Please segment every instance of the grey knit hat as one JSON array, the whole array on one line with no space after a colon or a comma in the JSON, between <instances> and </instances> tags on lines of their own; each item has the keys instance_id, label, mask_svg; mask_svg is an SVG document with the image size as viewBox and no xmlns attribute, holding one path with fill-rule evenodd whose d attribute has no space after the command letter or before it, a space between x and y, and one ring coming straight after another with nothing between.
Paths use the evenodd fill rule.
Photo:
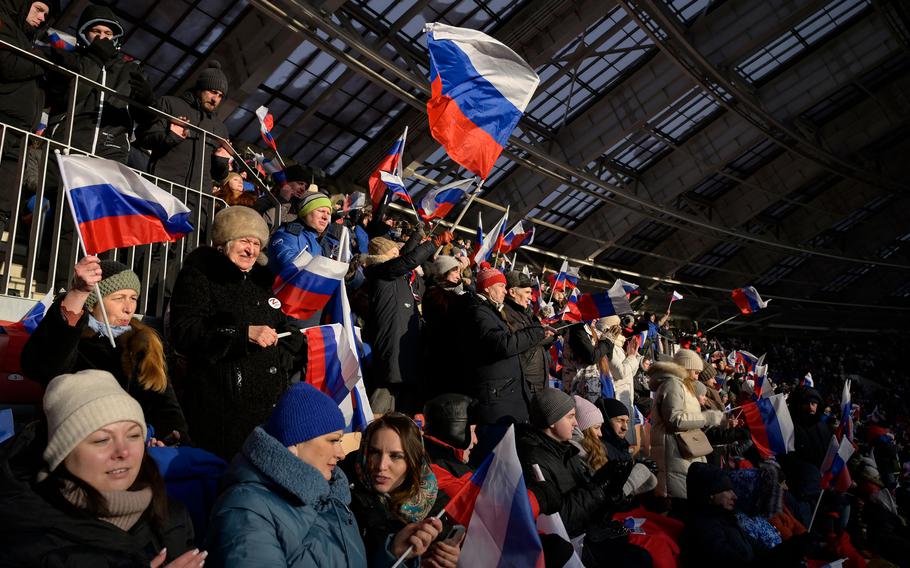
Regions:
<instances>
[{"instance_id":1,"label":"grey knit hat","mask_svg":"<svg viewBox=\"0 0 910 568\"><path fill-rule=\"evenodd\" d=\"M97 430L109 424L122 421L136 422L141 427L143 438L148 434L142 409L138 402L122 389L112 374L106 371L89 369L77 373L60 375L48 383L43 400L43 408L48 422L48 444L42 456L51 471L55 470L59 465L84 439Z\"/></svg>"},{"instance_id":2,"label":"grey knit hat","mask_svg":"<svg viewBox=\"0 0 910 568\"><path fill-rule=\"evenodd\" d=\"M561 390L552 388L545 388L534 395L529 405L529 415L530 423L534 426L543 429L550 427L575 408L575 400L569 395Z\"/></svg>"},{"instance_id":3,"label":"grey knit hat","mask_svg":"<svg viewBox=\"0 0 910 568\"><path fill-rule=\"evenodd\" d=\"M446 255L441 255L432 263L432 275L437 279L442 280L448 272L456 268L460 267L459 261L452 256Z\"/></svg>"},{"instance_id":4,"label":"grey knit hat","mask_svg":"<svg viewBox=\"0 0 910 568\"><path fill-rule=\"evenodd\" d=\"M141 293L141 284L138 276L124 264L113 260L103 260L100 262L102 273L102 279L98 284L103 298L119 290L127 289L136 291L137 295ZM95 290L89 296L85 303L86 308L91 312L98 300Z\"/></svg>"},{"instance_id":5,"label":"grey knit hat","mask_svg":"<svg viewBox=\"0 0 910 568\"><path fill-rule=\"evenodd\" d=\"M704 367L704 363L700 356L694 351L687 349L681 349L673 356L673 362L688 370L702 371Z\"/></svg>"},{"instance_id":6,"label":"grey knit hat","mask_svg":"<svg viewBox=\"0 0 910 568\"><path fill-rule=\"evenodd\" d=\"M214 60L209 62L207 68L200 72L196 80L194 87L195 92L206 90L219 91L226 97L228 93L228 79L222 71L220 62Z\"/></svg>"}]
</instances>

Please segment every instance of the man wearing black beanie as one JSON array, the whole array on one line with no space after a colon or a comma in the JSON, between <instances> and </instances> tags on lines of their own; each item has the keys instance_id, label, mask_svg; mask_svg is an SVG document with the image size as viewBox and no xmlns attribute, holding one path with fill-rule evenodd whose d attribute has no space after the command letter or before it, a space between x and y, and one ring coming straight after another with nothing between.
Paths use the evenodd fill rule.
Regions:
<instances>
[{"instance_id":1,"label":"man wearing black beanie","mask_svg":"<svg viewBox=\"0 0 910 568\"><path fill-rule=\"evenodd\" d=\"M139 130L137 143L139 147L150 151L149 172L159 177L211 195L214 180L221 180L227 175L229 154L218 139L191 127L157 116L150 123ZM229 136L227 129L215 113L229 90L228 80L219 62L213 60L198 74L195 84L180 96L166 96L159 99L158 108L167 114L188 122L192 125L225 139Z\"/></svg>"}]
</instances>

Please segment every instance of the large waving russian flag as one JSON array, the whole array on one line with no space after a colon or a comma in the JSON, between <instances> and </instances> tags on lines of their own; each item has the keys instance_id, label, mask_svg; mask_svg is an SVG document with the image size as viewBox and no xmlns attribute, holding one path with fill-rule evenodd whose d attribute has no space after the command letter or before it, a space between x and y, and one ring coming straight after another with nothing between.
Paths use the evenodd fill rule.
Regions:
<instances>
[{"instance_id":1,"label":"large waving russian flag","mask_svg":"<svg viewBox=\"0 0 910 568\"><path fill-rule=\"evenodd\" d=\"M140 176L124 164L110 160L85 156L65 156L58 153L57 158L65 190L69 198L75 220L81 234L88 254L98 254L113 249L160 242L173 242L194 230L189 221L190 210L175 197Z\"/></svg>"},{"instance_id":2,"label":"large waving russian flag","mask_svg":"<svg viewBox=\"0 0 910 568\"><path fill-rule=\"evenodd\" d=\"M514 424L508 430L502 439L471 477L470 481L445 507L446 513L458 523L467 527L467 534L462 548L459 565L483 568L505 566L543 568L542 548L516 449Z\"/></svg>"},{"instance_id":3,"label":"large waving russian flag","mask_svg":"<svg viewBox=\"0 0 910 568\"><path fill-rule=\"evenodd\" d=\"M431 135L442 145L453 160L482 178L486 179L531 99L540 81L533 69L512 50L500 42L479 31L454 27L438 23L427 23L424 29L428 34L428 47L430 58L431 97L427 105Z\"/></svg>"},{"instance_id":4,"label":"large waving russian flag","mask_svg":"<svg viewBox=\"0 0 910 568\"><path fill-rule=\"evenodd\" d=\"M766 307L771 300L763 301L756 289L752 286L735 289L731 293L732 298L743 314L750 314L758 311Z\"/></svg>"},{"instance_id":5,"label":"large waving russian flag","mask_svg":"<svg viewBox=\"0 0 910 568\"><path fill-rule=\"evenodd\" d=\"M612 315L621 315L633 312L629 301L621 282L617 281L608 291L594 294L590 293L583 294L578 300L578 307L583 321L590 321Z\"/></svg>"},{"instance_id":6,"label":"large waving russian flag","mask_svg":"<svg viewBox=\"0 0 910 568\"><path fill-rule=\"evenodd\" d=\"M387 154L385 155L369 178L369 186L372 205L374 210L378 209L380 203L386 192L386 187L381 178L381 172L386 172L401 175L401 161L408 131L406 127L401 137L396 140Z\"/></svg>"},{"instance_id":7,"label":"large waving russian flag","mask_svg":"<svg viewBox=\"0 0 910 568\"><path fill-rule=\"evenodd\" d=\"M457 204L461 202L468 193L469 188L474 182L475 178L470 178L450 183L436 189L427 192L421 200L418 209L418 213L425 222L436 218L443 219Z\"/></svg>"},{"instance_id":8,"label":"large waving russian flag","mask_svg":"<svg viewBox=\"0 0 910 568\"><path fill-rule=\"evenodd\" d=\"M743 412L756 449L766 458L773 455L781 455L795 450L795 432L792 420L783 394L778 394L767 398L761 398L756 401L743 405Z\"/></svg>"},{"instance_id":9,"label":"large waving russian flag","mask_svg":"<svg viewBox=\"0 0 910 568\"><path fill-rule=\"evenodd\" d=\"M308 319L324 308L331 298L339 290L349 265L323 256L313 256L304 250L277 275L273 283L273 293L282 303L281 310L290 317L304 320Z\"/></svg>"}]
</instances>

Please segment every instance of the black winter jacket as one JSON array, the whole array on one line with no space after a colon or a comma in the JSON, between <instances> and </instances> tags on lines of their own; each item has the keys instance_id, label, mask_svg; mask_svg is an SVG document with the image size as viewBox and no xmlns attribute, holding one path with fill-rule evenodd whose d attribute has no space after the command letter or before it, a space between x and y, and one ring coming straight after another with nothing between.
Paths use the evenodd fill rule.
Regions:
<instances>
[{"instance_id":1,"label":"black winter jacket","mask_svg":"<svg viewBox=\"0 0 910 568\"><path fill-rule=\"evenodd\" d=\"M529 387L523 377L519 355L543 341L545 333L541 326L528 327L512 331L498 309L485 297L475 294L464 296L464 320L461 336L466 343L464 352L470 354L466 359L465 385L463 393L478 400L478 425L486 425L504 421L523 423L528 421L527 403L530 399Z\"/></svg>"},{"instance_id":2,"label":"black winter jacket","mask_svg":"<svg viewBox=\"0 0 910 568\"><path fill-rule=\"evenodd\" d=\"M558 442L540 431L529 426L524 426L518 429L516 443L518 456L523 468L523 475L526 480L538 479L532 467L536 463L540 468L546 481L554 483L562 495L562 506L559 513L570 537L575 537L586 532L588 526L606 519L609 513L608 501L602 488L591 483L592 477L588 468L578 454L578 448L567 442Z\"/></svg>"},{"instance_id":3,"label":"black winter jacket","mask_svg":"<svg viewBox=\"0 0 910 568\"><path fill-rule=\"evenodd\" d=\"M618 437L612 429L609 424L603 424L601 428L602 434L602 441L607 453L608 460L613 461L632 461L633 457L629 450L630 444L626 439Z\"/></svg>"},{"instance_id":4,"label":"black winter jacket","mask_svg":"<svg viewBox=\"0 0 910 568\"><path fill-rule=\"evenodd\" d=\"M28 57L4 47L0 47L0 121L15 127L31 131L37 126L44 100L43 91L39 88L38 81L44 74L43 68ZM0 40L30 52L38 31L26 24L26 19L32 4L32 0L0 0ZM57 5L49 1L48 5Z\"/></svg>"},{"instance_id":5,"label":"black winter jacket","mask_svg":"<svg viewBox=\"0 0 910 568\"><path fill-rule=\"evenodd\" d=\"M57 375L89 369L99 369L107 371L114 375L123 389L139 402L148 424L154 427L158 437L165 438L174 430L179 432L184 443L188 442L186 420L176 397L173 386L169 380L165 391L159 392L144 389L140 382L140 371L143 360L149 352L149 335L157 332L134 319L131 323L131 330L116 338L117 349L112 348L106 336L100 336L88 327L88 313L84 311L76 326L69 326L61 310L62 296L51 305L35 331L24 346L21 359L23 371L27 376L46 385Z\"/></svg>"},{"instance_id":6,"label":"black winter jacket","mask_svg":"<svg viewBox=\"0 0 910 568\"><path fill-rule=\"evenodd\" d=\"M415 385L420 383L419 369L420 347L420 316L415 298L411 289L408 275L434 253L435 245L430 241L421 244L422 233L416 232L403 247L399 257L383 261L384 257L368 256L362 257L369 293L369 306L364 333L373 350L369 387L373 389L391 384L405 383Z\"/></svg>"},{"instance_id":7,"label":"black winter jacket","mask_svg":"<svg viewBox=\"0 0 910 568\"><path fill-rule=\"evenodd\" d=\"M266 420L279 397L289 385L292 371L302 365L305 353L303 335L296 333L279 340L278 345L262 348L248 341L248 328L252 325L268 325L280 333L292 330L284 313L279 308L270 306L272 275L267 268L256 263L248 273L242 272L222 253L211 247L199 247L187 257L177 278L171 302L170 338L174 350L188 362L182 402L196 445L229 459L238 451L253 428Z\"/></svg>"},{"instance_id":8,"label":"black winter jacket","mask_svg":"<svg viewBox=\"0 0 910 568\"><path fill-rule=\"evenodd\" d=\"M163 118L155 118L150 124L139 130L137 142L138 146L151 152L149 171L154 175L196 190L200 189L208 195L212 192L213 180L221 181L228 174L228 159L214 156L214 152L220 147L221 142L208 135L205 140L205 147L202 146L203 133L189 129L187 138L182 138L170 131L170 122ZM190 123L224 138L228 138L228 132L225 126L214 114L203 110L196 95L189 91L180 96L167 96L159 98L158 109L174 117L186 116ZM203 177L200 181L200 173Z\"/></svg>"},{"instance_id":9,"label":"black winter jacket","mask_svg":"<svg viewBox=\"0 0 910 568\"><path fill-rule=\"evenodd\" d=\"M128 532L74 507L47 483L35 485L13 475L9 460L26 451L22 446L40 444L32 428L27 428L0 459L0 564L2 568L44 567L51 568L123 568L146 567L162 548L168 548L167 563L193 548L194 531L186 510L179 502L168 499L168 520L161 531L152 525L146 512ZM34 479L38 471L31 471L28 479Z\"/></svg>"},{"instance_id":10,"label":"black winter jacket","mask_svg":"<svg viewBox=\"0 0 910 568\"><path fill-rule=\"evenodd\" d=\"M464 295L459 295L452 289L432 283L428 287L421 300L421 307L424 323L422 330L423 369L432 369L432 373L425 376L424 395L427 400L444 393L461 391L458 385L462 378L462 372L459 364L441 364L441 361L450 360L457 350L451 347L453 337L458 333L460 317L458 312L463 300Z\"/></svg>"},{"instance_id":11,"label":"black winter jacket","mask_svg":"<svg viewBox=\"0 0 910 568\"><path fill-rule=\"evenodd\" d=\"M734 514L714 505L694 503L690 500L691 513L685 524L681 540L684 567L749 565L754 559L754 552L746 534L740 526Z\"/></svg>"},{"instance_id":12,"label":"black winter jacket","mask_svg":"<svg viewBox=\"0 0 910 568\"><path fill-rule=\"evenodd\" d=\"M550 358L548 352L549 347L552 342L544 337L539 342L520 354L520 363L523 375L532 395L548 386ZM510 329L514 332L526 328L541 327L539 321L530 310L523 308L507 297L504 303L503 311Z\"/></svg>"}]
</instances>

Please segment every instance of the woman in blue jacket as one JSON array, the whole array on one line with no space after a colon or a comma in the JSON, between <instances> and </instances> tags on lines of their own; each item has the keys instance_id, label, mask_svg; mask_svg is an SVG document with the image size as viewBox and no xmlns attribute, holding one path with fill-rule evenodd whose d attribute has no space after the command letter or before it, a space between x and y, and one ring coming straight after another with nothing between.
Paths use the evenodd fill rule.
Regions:
<instances>
[{"instance_id":1,"label":"woman in blue jacket","mask_svg":"<svg viewBox=\"0 0 910 568\"><path fill-rule=\"evenodd\" d=\"M344 456L341 446L344 419L337 405L326 395L306 383L297 383L282 396L267 423L252 432L231 465L225 479L225 489L215 506L209 531L207 564L217 566L280 566L299 567L332 566L364 567L369 564L357 523L349 507L351 496L347 477L336 465ZM436 523L411 523L388 540L384 549L371 551L369 566L390 566L410 545L415 547L408 557L416 557L423 553L441 528Z\"/></svg>"}]
</instances>

